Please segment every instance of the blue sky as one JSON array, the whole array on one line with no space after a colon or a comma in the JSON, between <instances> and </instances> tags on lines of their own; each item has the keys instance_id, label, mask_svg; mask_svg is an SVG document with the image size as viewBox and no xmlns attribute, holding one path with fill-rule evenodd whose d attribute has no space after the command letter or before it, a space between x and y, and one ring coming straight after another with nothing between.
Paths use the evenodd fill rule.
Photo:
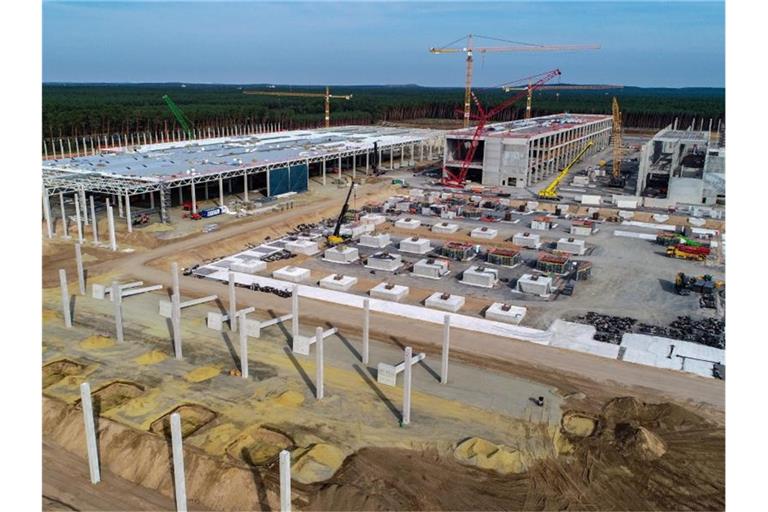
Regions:
<instances>
[{"instance_id":1,"label":"blue sky","mask_svg":"<svg viewBox=\"0 0 768 512\"><path fill-rule=\"evenodd\" d=\"M540 44L601 44L602 49L575 53L528 53L476 55L475 86L489 86L556 68L563 70L562 83L614 83L643 86L724 86L725 72L724 4L720 2L477 2L282 2L79 2L45 1L43 7L43 79L47 82L162 82L318 84L415 84L435 86L463 86L464 76L463 55L431 55L427 48L442 45L470 33ZM478 44L496 46L504 43L486 41Z\"/></svg>"}]
</instances>

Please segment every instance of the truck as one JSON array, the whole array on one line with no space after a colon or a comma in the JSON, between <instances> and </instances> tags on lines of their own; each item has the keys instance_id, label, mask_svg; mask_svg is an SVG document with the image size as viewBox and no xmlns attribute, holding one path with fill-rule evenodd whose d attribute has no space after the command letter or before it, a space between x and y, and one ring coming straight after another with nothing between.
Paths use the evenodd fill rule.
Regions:
<instances>
[{"instance_id":1,"label":"truck","mask_svg":"<svg viewBox=\"0 0 768 512\"><path fill-rule=\"evenodd\" d=\"M672 245L666 248L666 256L687 260L701 261L705 260L710 253L710 248L703 246L690 246L682 244Z\"/></svg>"}]
</instances>

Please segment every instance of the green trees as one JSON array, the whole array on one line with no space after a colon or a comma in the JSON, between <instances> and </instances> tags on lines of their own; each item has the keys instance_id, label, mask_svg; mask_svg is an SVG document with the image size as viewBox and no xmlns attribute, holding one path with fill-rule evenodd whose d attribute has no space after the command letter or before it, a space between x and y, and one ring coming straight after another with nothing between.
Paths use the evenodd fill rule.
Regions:
<instances>
[{"instance_id":1,"label":"green trees","mask_svg":"<svg viewBox=\"0 0 768 512\"><path fill-rule=\"evenodd\" d=\"M242 89L264 89L264 85L237 86L233 85L129 84L91 84L87 85L47 84L43 86L43 137L57 137L104 133L120 133L149 130L154 131L175 128L176 122L161 97L168 93L198 128L218 125L280 123L286 128L321 125L323 117L323 99L242 95ZM660 128L679 118L680 126L687 126L692 119L725 119L724 89L655 89L627 87L619 90L603 91L565 91L558 94L552 91L535 92L533 102L533 115L567 112L610 114L612 95L619 96L626 127ZM332 122L369 123L429 118L458 119L463 100L463 88L431 88L408 85L396 86L332 86L334 94L354 94L350 101L333 101ZM510 96L499 89L477 89L476 93L484 105L491 106ZM496 120L509 120L523 117L524 100L515 107L501 113ZM321 87L281 87L270 90L320 91Z\"/></svg>"}]
</instances>

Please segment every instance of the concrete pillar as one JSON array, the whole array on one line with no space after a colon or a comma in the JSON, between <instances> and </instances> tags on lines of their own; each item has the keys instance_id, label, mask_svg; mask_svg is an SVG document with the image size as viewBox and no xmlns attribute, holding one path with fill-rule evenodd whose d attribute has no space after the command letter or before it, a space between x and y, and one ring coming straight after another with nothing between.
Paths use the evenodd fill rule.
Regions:
<instances>
[{"instance_id":1,"label":"concrete pillar","mask_svg":"<svg viewBox=\"0 0 768 512\"><path fill-rule=\"evenodd\" d=\"M113 207L108 205L107 209L110 245L112 251L117 251L117 247L115 230Z\"/></svg>"},{"instance_id":2,"label":"concrete pillar","mask_svg":"<svg viewBox=\"0 0 768 512\"><path fill-rule=\"evenodd\" d=\"M98 238L98 224L96 215L95 210L95 206L94 197L90 196L91 221L92 225L92 234L94 243L98 243L99 239Z\"/></svg>"},{"instance_id":3,"label":"concrete pillar","mask_svg":"<svg viewBox=\"0 0 768 512\"><path fill-rule=\"evenodd\" d=\"M356 155L353 154L352 157L352 178L355 179L356 175Z\"/></svg>"},{"instance_id":4,"label":"concrete pillar","mask_svg":"<svg viewBox=\"0 0 768 512\"><path fill-rule=\"evenodd\" d=\"M124 340L123 335L122 304L122 292L118 282L113 280L112 287L111 298L112 298L114 309L117 342L121 344Z\"/></svg>"},{"instance_id":5,"label":"concrete pillar","mask_svg":"<svg viewBox=\"0 0 768 512\"><path fill-rule=\"evenodd\" d=\"M392 170L394 169L393 165L394 151L394 150L391 146L390 149L390 165L389 169Z\"/></svg>"},{"instance_id":6,"label":"concrete pillar","mask_svg":"<svg viewBox=\"0 0 768 512\"><path fill-rule=\"evenodd\" d=\"M150 192L149 195L150 203L150 207L153 211L155 207L155 205L154 192Z\"/></svg>"},{"instance_id":7,"label":"concrete pillar","mask_svg":"<svg viewBox=\"0 0 768 512\"><path fill-rule=\"evenodd\" d=\"M433 143L431 139L428 144L428 160L430 160L430 162L433 158L433 153L432 155L433 149Z\"/></svg>"},{"instance_id":8,"label":"concrete pillar","mask_svg":"<svg viewBox=\"0 0 768 512\"><path fill-rule=\"evenodd\" d=\"M242 327L239 332L240 352L240 369L242 378L247 379L249 375L248 372L248 341L247 332L245 328L246 313L243 311L238 314L238 321Z\"/></svg>"},{"instance_id":9,"label":"concrete pillar","mask_svg":"<svg viewBox=\"0 0 768 512\"><path fill-rule=\"evenodd\" d=\"M75 245L75 255L78 278L79 290L81 295L85 295L85 282L83 264L81 246L79 243Z\"/></svg>"},{"instance_id":10,"label":"concrete pillar","mask_svg":"<svg viewBox=\"0 0 768 512\"><path fill-rule=\"evenodd\" d=\"M323 331L323 327L317 327L316 332L316 399L319 400L323 399L324 395L324 354L323 345L324 347Z\"/></svg>"},{"instance_id":11,"label":"concrete pillar","mask_svg":"<svg viewBox=\"0 0 768 512\"><path fill-rule=\"evenodd\" d=\"M192 212L192 214L196 214L197 212L197 208L195 190L195 185L193 181L190 185L191 189Z\"/></svg>"},{"instance_id":12,"label":"concrete pillar","mask_svg":"<svg viewBox=\"0 0 768 512\"><path fill-rule=\"evenodd\" d=\"M64 201L64 195L60 191L59 196L60 207L62 220L62 238L69 238L68 231L67 227L66 212Z\"/></svg>"},{"instance_id":13,"label":"concrete pillar","mask_svg":"<svg viewBox=\"0 0 768 512\"><path fill-rule=\"evenodd\" d=\"M89 383L85 382L80 385L81 407L83 415L87 453L90 473L90 479L93 485L100 482L100 474L99 461L95 425L93 412L91 392Z\"/></svg>"},{"instance_id":14,"label":"concrete pillar","mask_svg":"<svg viewBox=\"0 0 768 512\"><path fill-rule=\"evenodd\" d=\"M448 380L449 349L450 339L450 315L446 314L444 317L443 333L442 352L441 377L441 384L447 384Z\"/></svg>"},{"instance_id":15,"label":"concrete pillar","mask_svg":"<svg viewBox=\"0 0 768 512\"><path fill-rule=\"evenodd\" d=\"M70 306L70 299L68 289L68 285L67 281L66 272L64 269L60 269L59 271L61 294L62 307L62 311L65 325L68 329L72 327L72 320Z\"/></svg>"},{"instance_id":16,"label":"concrete pillar","mask_svg":"<svg viewBox=\"0 0 768 512\"><path fill-rule=\"evenodd\" d=\"M325 187L326 183L326 162L325 157L323 157L322 164L322 172L323 184Z\"/></svg>"},{"instance_id":17,"label":"concrete pillar","mask_svg":"<svg viewBox=\"0 0 768 512\"><path fill-rule=\"evenodd\" d=\"M183 188L181 185L178 189L179 193L179 205L183 207Z\"/></svg>"},{"instance_id":18,"label":"concrete pillar","mask_svg":"<svg viewBox=\"0 0 768 512\"><path fill-rule=\"evenodd\" d=\"M178 262L171 262L172 284L172 292L173 296L180 297L179 273L178 268Z\"/></svg>"},{"instance_id":19,"label":"concrete pillar","mask_svg":"<svg viewBox=\"0 0 768 512\"><path fill-rule=\"evenodd\" d=\"M126 220L128 231L130 233L132 233L133 229L132 228L132 220L130 204L130 197L126 192L125 198Z\"/></svg>"},{"instance_id":20,"label":"concrete pillar","mask_svg":"<svg viewBox=\"0 0 768 512\"><path fill-rule=\"evenodd\" d=\"M75 210L76 224L78 236L78 240L81 245L84 242L80 211L79 200L77 193L74 194Z\"/></svg>"},{"instance_id":21,"label":"concrete pillar","mask_svg":"<svg viewBox=\"0 0 768 512\"><path fill-rule=\"evenodd\" d=\"M291 512L291 457L290 452L286 450L282 450L279 455L280 490L280 508L281 512Z\"/></svg>"},{"instance_id":22,"label":"concrete pillar","mask_svg":"<svg viewBox=\"0 0 768 512\"><path fill-rule=\"evenodd\" d=\"M365 167L365 171L367 176L369 173L370 165L369 167L370 152L366 152Z\"/></svg>"},{"instance_id":23,"label":"concrete pillar","mask_svg":"<svg viewBox=\"0 0 768 512\"><path fill-rule=\"evenodd\" d=\"M220 206L224 206L224 194L223 183L223 179L220 175L218 180L219 190L219 202Z\"/></svg>"},{"instance_id":24,"label":"concrete pillar","mask_svg":"<svg viewBox=\"0 0 768 512\"><path fill-rule=\"evenodd\" d=\"M47 191L43 186L43 208L46 225L46 232L49 239L53 239L53 229L51 216L50 201L50 197Z\"/></svg>"},{"instance_id":25,"label":"concrete pillar","mask_svg":"<svg viewBox=\"0 0 768 512\"><path fill-rule=\"evenodd\" d=\"M298 285L294 285L292 292L292 340L296 340L299 335L299 302Z\"/></svg>"},{"instance_id":26,"label":"concrete pillar","mask_svg":"<svg viewBox=\"0 0 768 512\"><path fill-rule=\"evenodd\" d=\"M419 161L422 162L424 161L424 145L423 141L419 143L420 151L420 156Z\"/></svg>"},{"instance_id":27,"label":"concrete pillar","mask_svg":"<svg viewBox=\"0 0 768 512\"><path fill-rule=\"evenodd\" d=\"M364 317L363 320L362 357L362 364L367 365L369 361L369 341L370 319L370 301L366 298L363 302Z\"/></svg>"},{"instance_id":28,"label":"concrete pillar","mask_svg":"<svg viewBox=\"0 0 768 512\"><path fill-rule=\"evenodd\" d=\"M116 196L116 200L118 207L118 216L120 217L124 217L124 213L123 206L122 198L118 193Z\"/></svg>"},{"instance_id":29,"label":"concrete pillar","mask_svg":"<svg viewBox=\"0 0 768 512\"><path fill-rule=\"evenodd\" d=\"M243 177L244 181L244 201L248 202L248 177L247 173L244 173Z\"/></svg>"},{"instance_id":30,"label":"concrete pillar","mask_svg":"<svg viewBox=\"0 0 768 512\"><path fill-rule=\"evenodd\" d=\"M180 413L172 413L170 417L172 445L173 471L174 477L174 486L177 512L187 512L187 503L185 483L185 477L181 423Z\"/></svg>"},{"instance_id":31,"label":"concrete pillar","mask_svg":"<svg viewBox=\"0 0 768 512\"><path fill-rule=\"evenodd\" d=\"M172 309L171 316L173 336L174 350L176 359L180 360L183 358L182 349L181 326L181 320L180 315L181 311L180 304L180 297L176 295L172 295Z\"/></svg>"},{"instance_id":32,"label":"concrete pillar","mask_svg":"<svg viewBox=\"0 0 768 512\"><path fill-rule=\"evenodd\" d=\"M338 178L340 179L342 175L342 159L341 155L339 155L338 160Z\"/></svg>"},{"instance_id":33,"label":"concrete pillar","mask_svg":"<svg viewBox=\"0 0 768 512\"><path fill-rule=\"evenodd\" d=\"M87 199L85 194L85 190L81 188L80 192L80 203L82 206L83 226L85 227L88 223L88 206Z\"/></svg>"},{"instance_id":34,"label":"concrete pillar","mask_svg":"<svg viewBox=\"0 0 768 512\"><path fill-rule=\"evenodd\" d=\"M412 366L411 362L412 360L412 348L407 346L404 350L404 356L405 366L404 371L403 400L402 425L406 425L410 424L411 392Z\"/></svg>"},{"instance_id":35,"label":"concrete pillar","mask_svg":"<svg viewBox=\"0 0 768 512\"><path fill-rule=\"evenodd\" d=\"M416 162L415 159L415 144L412 143L410 147L409 161L411 166L414 166Z\"/></svg>"},{"instance_id":36,"label":"concrete pillar","mask_svg":"<svg viewBox=\"0 0 768 512\"><path fill-rule=\"evenodd\" d=\"M230 271L228 274L228 284L229 320L230 328L233 332L237 332L237 315L236 317L237 310L235 288L235 273Z\"/></svg>"}]
</instances>

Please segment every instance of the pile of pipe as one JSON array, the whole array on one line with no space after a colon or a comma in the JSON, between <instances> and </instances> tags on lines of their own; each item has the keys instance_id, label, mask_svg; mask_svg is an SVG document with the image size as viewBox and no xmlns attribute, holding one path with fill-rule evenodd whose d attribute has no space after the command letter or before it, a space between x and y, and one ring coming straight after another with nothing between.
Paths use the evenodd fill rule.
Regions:
<instances>
[{"instance_id":1,"label":"pile of pipe","mask_svg":"<svg viewBox=\"0 0 768 512\"><path fill-rule=\"evenodd\" d=\"M286 250L282 250L282 251L271 254L260 259L266 262L270 262L288 259L295 257L296 255Z\"/></svg>"},{"instance_id":2,"label":"pile of pipe","mask_svg":"<svg viewBox=\"0 0 768 512\"><path fill-rule=\"evenodd\" d=\"M620 317L592 312L587 312L587 314L576 318L575 322L591 325L596 328L595 340L615 344L619 344L624 333L633 331L633 327L637 323L636 319L629 317Z\"/></svg>"},{"instance_id":3,"label":"pile of pipe","mask_svg":"<svg viewBox=\"0 0 768 512\"><path fill-rule=\"evenodd\" d=\"M252 283L249 287L252 291L256 291L266 293L271 293L277 295L278 297L285 298L290 297L292 293L291 291L283 289L279 289L271 286L263 286L256 283Z\"/></svg>"}]
</instances>

